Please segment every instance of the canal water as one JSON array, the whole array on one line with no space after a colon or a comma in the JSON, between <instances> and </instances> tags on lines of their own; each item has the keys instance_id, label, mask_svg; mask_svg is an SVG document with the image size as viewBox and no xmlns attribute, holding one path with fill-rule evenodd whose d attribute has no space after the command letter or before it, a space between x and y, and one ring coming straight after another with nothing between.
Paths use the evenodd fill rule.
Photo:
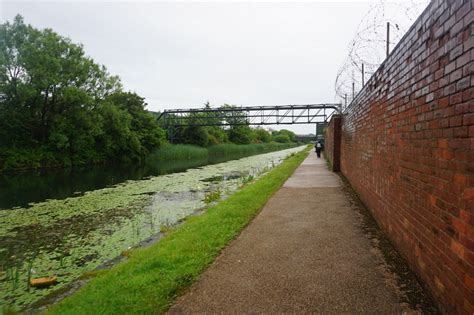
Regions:
<instances>
[{"instance_id":1,"label":"canal water","mask_svg":"<svg viewBox=\"0 0 474 315\"><path fill-rule=\"evenodd\" d=\"M79 196L88 191L99 189L121 183L127 180L140 180L149 177L185 171L187 169L239 159L248 155L234 153L236 154L219 157L211 157L202 159L164 160L157 161L152 159L141 164L121 165L98 165L65 169L48 169L28 171L16 173L0 173L0 211L17 207L26 207L31 203L40 202L49 199L62 199L73 196Z\"/></svg>"},{"instance_id":2,"label":"canal water","mask_svg":"<svg viewBox=\"0 0 474 315\"><path fill-rule=\"evenodd\" d=\"M196 161L185 164L170 163L167 167L163 164L155 167L106 171L98 169L89 169L69 174L51 172L26 179L3 178L1 182L0 231L0 309L7 307L18 310L65 286L85 273L94 269L162 231L178 223L189 215L199 213L207 206L233 193L246 183L260 176L283 161L286 157L305 148L299 147L280 151L243 158L222 163L195 167L209 161ZM39 289L29 287L29 278L56 276L59 282L52 287ZM30 193L36 186L39 192Z\"/></svg>"}]
</instances>

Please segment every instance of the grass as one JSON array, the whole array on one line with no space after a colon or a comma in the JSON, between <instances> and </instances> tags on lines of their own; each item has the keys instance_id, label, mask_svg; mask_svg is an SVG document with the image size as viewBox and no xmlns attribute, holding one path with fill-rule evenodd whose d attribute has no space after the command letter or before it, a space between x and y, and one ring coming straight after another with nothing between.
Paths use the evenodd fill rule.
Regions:
<instances>
[{"instance_id":1,"label":"grass","mask_svg":"<svg viewBox=\"0 0 474 315\"><path fill-rule=\"evenodd\" d=\"M308 154L309 149L290 157L263 177L245 186L239 191L228 198L207 209L202 215L188 218L185 223L175 230L171 231L159 242L147 248L131 251L129 260L105 272L100 274L75 294L55 305L47 312L51 314L127 314L162 313L166 311L181 292L195 281L202 272L216 257L220 252L254 217L262 208L270 197L277 191Z\"/></svg>"},{"instance_id":2,"label":"grass","mask_svg":"<svg viewBox=\"0 0 474 315\"><path fill-rule=\"evenodd\" d=\"M223 144L212 146L206 148L193 145L180 144L174 145L166 145L152 153L149 159L160 161L167 160L200 160L207 159L212 160L217 158L230 157L236 156L236 158L281 150L291 148L297 146L297 143L264 143L260 144L250 144L246 145L228 144Z\"/></svg>"},{"instance_id":3,"label":"grass","mask_svg":"<svg viewBox=\"0 0 474 315\"><path fill-rule=\"evenodd\" d=\"M271 142L273 143L251 144L246 145L228 144L223 144L209 147L209 157L214 158L221 157L231 155L251 155L264 153L286 149L291 148L298 145L295 143L281 143Z\"/></svg>"},{"instance_id":4,"label":"grass","mask_svg":"<svg viewBox=\"0 0 474 315\"><path fill-rule=\"evenodd\" d=\"M222 192L219 190L206 194L204 201L207 205L208 204L212 202L216 201L221 198Z\"/></svg>"},{"instance_id":5,"label":"grass","mask_svg":"<svg viewBox=\"0 0 474 315\"><path fill-rule=\"evenodd\" d=\"M176 145L166 145L152 153L151 158L158 160L175 160L177 159L181 160L198 159L208 159L208 150L205 148L193 145L178 144Z\"/></svg>"}]
</instances>

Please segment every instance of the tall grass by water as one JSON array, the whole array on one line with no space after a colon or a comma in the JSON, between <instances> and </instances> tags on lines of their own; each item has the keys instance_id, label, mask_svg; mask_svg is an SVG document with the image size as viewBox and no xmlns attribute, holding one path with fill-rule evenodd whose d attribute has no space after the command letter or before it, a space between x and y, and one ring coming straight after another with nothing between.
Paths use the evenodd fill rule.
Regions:
<instances>
[{"instance_id":1,"label":"tall grass by water","mask_svg":"<svg viewBox=\"0 0 474 315\"><path fill-rule=\"evenodd\" d=\"M251 144L246 145L228 144L223 144L209 147L208 150L210 158L217 157L222 157L232 155L250 155L266 153L274 151L282 150L290 148L297 146L297 143L281 143L271 142L273 143Z\"/></svg>"},{"instance_id":2,"label":"tall grass by water","mask_svg":"<svg viewBox=\"0 0 474 315\"><path fill-rule=\"evenodd\" d=\"M180 144L174 145L169 144L164 146L161 148L154 151L150 157L150 159L159 161L168 160L184 160L197 159L199 160L208 158L208 152L207 148L200 147L195 145Z\"/></svg>"},{"instance_id":3,"label":"tall grass by water","mask_svg":"<svg viewBox=\"0 0 474 315\"><path fill-rule=\"evenodd\" d=\"M242 157L265 153L282 150L298 146L298 143L274 143L250 144L246 145L228 144L223 144L212 146L206 148L193 145L182 144L172 145L166 145L159 149L153 152L148 161L182 160L196 160L203 161L207 160L211 163L221 158L230 157L240 158Z\"/></svg>"}]
</instances>

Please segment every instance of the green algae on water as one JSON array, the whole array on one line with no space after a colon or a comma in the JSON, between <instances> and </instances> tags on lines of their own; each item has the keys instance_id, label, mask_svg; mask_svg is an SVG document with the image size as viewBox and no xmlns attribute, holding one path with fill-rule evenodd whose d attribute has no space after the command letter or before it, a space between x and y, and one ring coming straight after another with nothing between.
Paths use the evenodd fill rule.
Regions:
<instances>
[{"instance_id":1,"label":"green algae on water","mask_svg":"<svg viewBox=\"0 0 474 315\"><path fill-rule=\"evenodd\" d=\"M128 181L111 187L88 192L81 196L59 200L51 200L32 204L27 208L13 208L0 211L0 309L5 308L21 309L49 294L117 256L122 252L159 233L161 229L170 227L214 201L233 193L249 180L258 177L277 165L286 157L305 148L300 147L245 158L218 164L192 169L185 172L153 177L144 180ZM30 277L53 276L58 276L58 284L44 289L29 288Z\"/></svg>"}]
</instances>

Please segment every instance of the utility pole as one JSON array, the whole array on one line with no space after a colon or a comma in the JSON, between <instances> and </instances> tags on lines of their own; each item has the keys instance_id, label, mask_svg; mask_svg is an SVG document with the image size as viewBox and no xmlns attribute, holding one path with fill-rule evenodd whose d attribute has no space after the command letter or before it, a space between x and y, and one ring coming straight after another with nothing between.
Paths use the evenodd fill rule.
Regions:
<instances>
[{"instance_id":1,"label":"utility pole","mask_svg":"<svg viewBox=\"0 0 474 315\"><path fill-rule=\"evenodd\" d=\"M346 109L347 105L347 93L345 93L344 98L344 102L345 100L344 104L346 104L344 106Z\"/></svg>"},{"instance_id":2,"label":"utility pole","mask_svg":"<svg viewBox=\"0 0 474 315\"><path fill-rule=\"evenodd\" d=\"M355 96L355 84L356 83L352 82L352 98L351 102L354 100Z\"/></svg>"},{"instance_id":3,"label":"utility pole","mask_svg":"<svg viewBox=\"0 0 474 315\"><path fill-rule=\"evenodd\" d=\"M390 56L389 55L389 48L390 32L390 24L391 23L387 22L387 26L386 43L386 57Z\"/></svg>"}]
</instances>

